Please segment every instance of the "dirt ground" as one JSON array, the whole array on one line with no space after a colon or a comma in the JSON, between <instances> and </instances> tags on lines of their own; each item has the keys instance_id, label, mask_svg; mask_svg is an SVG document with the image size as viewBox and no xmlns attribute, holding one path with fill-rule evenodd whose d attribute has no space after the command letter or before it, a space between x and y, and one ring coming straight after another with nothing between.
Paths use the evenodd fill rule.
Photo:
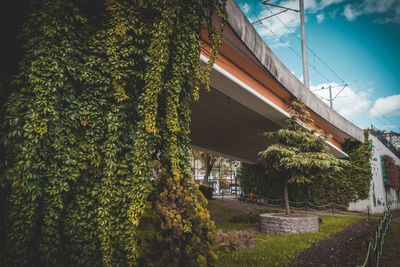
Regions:
<instances>
[{"instance_id":1,"label":"dirt ground","mask_svg":"<svg viewBox=\"0 0 400 267\"><path fill-rule=\"evenodd\" d=\"M287 267L308 266L316 266L321 267L330 266L334 267L339 266L351 266L355 264L362 264L362 258L366 250L367 244L367 240L372 234L376 227L377 223L376 221L358 221L341 231L321 241L312 247L299 254ZM240 205L240 209L250 212L261 207L248 203L244 203L240 204L239 201L235 200L224 199L230 207L236 208Z\"/></svg>"},{"instance_id":2,"label":"dirt ground","mask_svg":"<svg viewBox=\"0 0 400 267\"><path fill-rule=\"evenodd\" d=\"M372 221L358 221L341 231L321 241L312 247L299 254L287 267L308 266L351 266L354 264L362 264L359 259L362 254L366 249L367 243L367 239L374 230L376 226L376 222Z\"/></svg>"}]
</instances>

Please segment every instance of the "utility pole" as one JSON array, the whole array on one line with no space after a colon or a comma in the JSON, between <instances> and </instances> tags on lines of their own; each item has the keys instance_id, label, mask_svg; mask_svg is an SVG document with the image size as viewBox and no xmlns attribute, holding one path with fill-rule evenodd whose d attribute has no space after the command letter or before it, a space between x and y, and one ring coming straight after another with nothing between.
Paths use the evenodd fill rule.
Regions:
<instances>
[{"instance_id":1,"label":"utility pole","mask_svg":"<svg viewBox=\"0 0 400 267\"><path fill-rule=\"evenodd\" d=\"M307 49L306 40L305 27L304 8L304 0L299 0L300 10L301 33L301 37L302 55L303 75L304 86L305 85L309 90L309 79L308 66Z\"/></svg>"},{"instance_id":2,"label":"utility pole","mask_svg":"<svg viewBox=\"0 0 400 267\"><path fill-rule=\"evenodd\" d=\"M341 85L337 85L335 86L329 85L328 88L323 87L319 89L313 90L312 90L313 92L317 91L324 90L328 89L329 91L329 98L321 97L323 96L317 95L317 96L323 99L324 99L329 102L331 108L333 109L333 102L338 96L348 85L349 84L345 84ZM342 87L342 88L333 98L332 95L332 88L334 88L335 87ZM346 97L345 95L344 97Z\"/></svg>"},{"instance_id":3,"label":"utility pole","mask_svg":"<svg viewBox=\"0 0 400 267\"><path fill-rule=\"evenodd\" d=\"M303 72L303 82L305 86L309 89L309 81L308 64L307 51L306 38L305 29L304 8L304 0L299 0L299 6L300 6L299 10L298 10L269 3L267 3L271 0L267 0L262 2L263 5L265 5L283 9L283 11L273 14L253 22L252 24L256 24L259 23L264 20L270 18L274 16L282 13L288 11L300 12L301 34L302 58Z\"/></svg>"}]
</instances>

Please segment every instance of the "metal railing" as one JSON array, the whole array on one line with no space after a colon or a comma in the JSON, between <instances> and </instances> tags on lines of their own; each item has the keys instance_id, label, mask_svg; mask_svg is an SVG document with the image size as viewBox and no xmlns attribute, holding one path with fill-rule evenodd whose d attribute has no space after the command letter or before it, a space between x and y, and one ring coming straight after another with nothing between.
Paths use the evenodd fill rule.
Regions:
<instances>
[{"instance_id":1,"label":"metal railing","mask_svg":"<svg viewBox=\"0 0 400 267\"><path fill-rule=\"evenodd\" d=\"M400 158L400 151L389 141L384 137L386 137L384 132L376 130L371 130L370 133L374 136L392 152L399 158Z\"/></svg>"},{"instance_id":2,"label":"metal railing","mask_svg":"<svg viewBox=\"0 0 400 267\"><path fill-rule=\"evenodd\" d=\"M376 229L374 233L374 238L373 242L368 241L367 248L367 254L364 261L362 265L353 264L352 266L357 267L366 267L364 266L372 267L374 262L377 267L381 266L381 258L383 250L384 241L389 227L392 220L392 214L391 209L389 203L387 210L380 219ZM347 209L347 207L336 203L331 202L327 204L323 205L316 205L308 201L301 201L299 202L289 201L289 204L293 207L304 208L307 214L308 209L331 209L333 216L335 213L335 208L342 211ZM271 199L261 195L247 194L242 194L239 199L241 203L249 198L254 201L259 205L277 206L281 207L284 203L284 198L275 199ZM368 216L370 215L368 209Z\"/></svg>"},{"instance_id":3,"label":"metal railing","mask_svg":"<svg viewBox=\"0 0 400 267\"><path fill-rule=\"evenodd\" d=\"M309 210L330 210L334 216L336 211L340 211L342 212L347 211L348 207L332 202L330 202L324 205L317 205L308 201L289 201L289 204L291 207L303 209L308 213ZM239 199L241 203L247 199L251 200L260 205L272 206L281 207L284 205L284 199L282 198L276 199L272 199L261 195L249 194L242 194ZM366 213L370 217L369 208Z\"/></svg>"},{"instance_id":4,"label":"metal railing","mask_svg":"<svg viewBox=\"0 0 400 267\"><path fill-rule=\"evenodd\" d=\"M392 213L389 206L388 211L385 211L379 222L376 230L374 233L374 238L373 243L370 241L368 241L367 248L367 254L364 261L362 265L353 264L354 267L366 267L364 266L372 267L375 262L377 267L381 266L381 258L383 250L384 243L386 235L392 219Z\"/></svg>"}]
</instances>

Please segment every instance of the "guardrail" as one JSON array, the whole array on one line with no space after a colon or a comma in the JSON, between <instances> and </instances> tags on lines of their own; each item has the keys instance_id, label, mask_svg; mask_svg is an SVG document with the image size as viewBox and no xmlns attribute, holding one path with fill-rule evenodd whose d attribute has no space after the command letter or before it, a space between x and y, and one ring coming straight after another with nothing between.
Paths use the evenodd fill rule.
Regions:
<instances>
[{"instance_id":1,"label":"guardrail","mask_svg":"<svg viewBox=\"0 0 400 267\"><path fill-rule=\"evenodd\" d=\"M366 266L371 267L375 262L377 267L381 266L381 259L383 247L386 235L392 219L392 213L389 206L387 213L386 210L380 220L376 230L374 233L374 242L369 241L367 245L367 254L364 261L362 265L353 264L354 267L364 267Z\"/></svg>"},{"instance_id":2,"label":"guardrail","mask_svg":"<svg viewBox=\"0 0 400 267\"><path fill-rule=\"evenodd\" d=\"M292 207L305 209L306 213L310 210L327 210L327 209L331 210L332 214L335 215L335 210L343 212L346 211L348 207L332 202L328 203L324 205L317 205L308 201L303 201L297 202L293 201L289 201L289 205ZM267 197L261 195L249 194L242 194L239 198L241 203L247 199L253 200L259 205L278 206L280 207L284 205L284 198L275 199L271 199ZM370 217L369 209L366 214Z\"/></svg>"}]
</instances>

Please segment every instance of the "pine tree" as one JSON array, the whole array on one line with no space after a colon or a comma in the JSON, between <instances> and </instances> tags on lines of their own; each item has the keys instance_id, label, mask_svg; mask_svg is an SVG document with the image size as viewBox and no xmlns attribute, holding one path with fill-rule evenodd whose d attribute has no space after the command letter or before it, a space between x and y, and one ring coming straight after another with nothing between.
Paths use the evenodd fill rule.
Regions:
<instances>
[{"instance_id":1,"label":"pine tree","mask_svg":"<svg viewBox=\"0 0 400 267\"><path fill-rule=\"evenodd\" d=\"M291 115L287 122L288 127L285 129L281 129L277 132L267 132L263 135L269 138L278 137L278 143L272 145L259 153L262 158L266 171L273 175L282 181L286 212L286 214L290 214L288 191L288 183L310 183L316 178L332 172L341 172L346 164L346 162L335 157L327 153L327 147L324 139L316 134L317 130L311 130L302 125L314 123L305 107L304 103L300 100L295 100L290 103ZM324 137L329 139L329 136Z\"/></svg>"}]
</instances>

